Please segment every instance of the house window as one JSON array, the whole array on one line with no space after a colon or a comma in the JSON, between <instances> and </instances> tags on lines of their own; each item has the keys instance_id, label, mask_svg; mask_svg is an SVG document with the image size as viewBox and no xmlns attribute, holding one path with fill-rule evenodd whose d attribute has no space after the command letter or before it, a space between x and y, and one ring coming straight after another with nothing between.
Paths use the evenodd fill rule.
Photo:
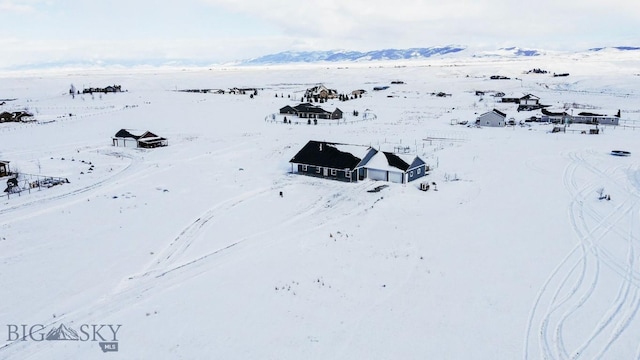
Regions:
<instances>
[{"instance_id":1,"label":"house window","mask_svg":"<svg viewBox=\"0 0 640 360\"><path fill-rule=\"evenodd\" d=\"M417 172L418 175L421 174L421 168L419 168L418 167Z\"/></svg>"},{"instance_id":2,"label":"house window","mask_svg":"<svg viewBox=\"0 0 640 360\"><path fill-rule=\"evenodd\" d=\"M345 171L345 177L347 178L351 178L351 174L350 171L346 170Z\"/></svg>"},{"instance_id":3,"label":"house window","mask_svg":"<svg viewBox=\"0 0 640 360\"><path fill-rule=\"evenodd\" d=\"M302 171L307 172L308 170L308 166L306 165L302 165Z\"/></svg>"},{"instance_id":4,"label":"house window","mask_svg":"<svg viewBox=\"0 0 640 360\"><path fill-rule=\"evenodd\" d=\"M331 174L332 176L336 176L337 174L337 170L335 169L331 169Z\"/></svg>"},{"instance_id":5,"label":"house window","mask_svg":"<svg viewBox=\"0 0 640 360\"><path fill-rule=\"evenodd\" d=\"M316 173L320 174L321 172L321 168L320 167L316 167Z\"/></svg>"},{"instance_id":6,"label":"house window","mask_svg":"<svg viewBox=\"0 0 640 360\"><path fill-rule=\"evenodd\" d=\"M413 177L414 175L413 171L410 171L410 177Z\"/></svg>"}]
</instances>

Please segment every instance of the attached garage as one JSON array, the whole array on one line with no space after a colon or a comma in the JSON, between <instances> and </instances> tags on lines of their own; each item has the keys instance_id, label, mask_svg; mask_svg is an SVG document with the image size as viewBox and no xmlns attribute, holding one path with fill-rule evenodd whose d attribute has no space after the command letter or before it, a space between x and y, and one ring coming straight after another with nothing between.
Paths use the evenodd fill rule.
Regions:
<instances>
[{"instance_id":1,"label":"attached garage","mask_svg":"<svg viewBox=\"0 0 640 360\"><path fill-rule=\"evenodd\" d=\"M403 173L395 172L388 172L389 178L388 176L388 181L395 183L404 183L403 178L404 178L404 174Z\"/></svg>"},{"instance_id":2,"label":"attached garage","mask_svg":"<svg viewBox=\"0 0 640 360\"><path fill-rule=\"evenodd\" d=\"M362 165L366 170L367 177L372 180L386 181L403 184L414 180L421 177L425 176L428 168L423 160L416 156L409 156L374 150L375 154L367 158Z\"/></svg>"},{"instance_id":3,"label":"attached garage","mask_svg":"<svg viewBox=\"0 0 640 360\"><path fill-rule=\"evenodd\" d=\"M383 170L375 169L369 169L367 170L368 174L368 178L372 180L383 181L387 181L387 171Z\"/></svg>"},{"instance_id":4,"label":"attached garage","mask_svg":"<svg viewBox=\"0 0 640 360\"><path fill-rule=\"evenodd\" d=\"M133 138L119 137L115 137L111 140L113 141L113 146L121 147L125 147L136 148L138 145L137 139Z\"/></svg>"}]
</instances>

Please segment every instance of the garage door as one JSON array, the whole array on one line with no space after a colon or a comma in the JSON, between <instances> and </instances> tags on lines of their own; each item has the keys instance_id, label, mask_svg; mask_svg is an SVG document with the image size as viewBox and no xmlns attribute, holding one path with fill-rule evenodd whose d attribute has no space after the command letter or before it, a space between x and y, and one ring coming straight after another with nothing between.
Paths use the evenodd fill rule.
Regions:
<instances>
[{"instance_id":1,"label":"garage door","mask_svg":"<svg viewBox=\"0 0 640 360\"><path fill-rule=\"evenodd\" d=\"M395 183L403 183L403 173L395 172L389 172L389 181Z\"/></svg>"},{"instance_id":2,"label":"garage door","mask_svg":"<svg viewBox=\"0 0 640 360\"><path fill-rule=\"evenodd\" d=\"M383 170L369 169L368 170L368 177L372 180L379 180L386 181L387 179L387 172Z\"/></svg>"}]
</instances>

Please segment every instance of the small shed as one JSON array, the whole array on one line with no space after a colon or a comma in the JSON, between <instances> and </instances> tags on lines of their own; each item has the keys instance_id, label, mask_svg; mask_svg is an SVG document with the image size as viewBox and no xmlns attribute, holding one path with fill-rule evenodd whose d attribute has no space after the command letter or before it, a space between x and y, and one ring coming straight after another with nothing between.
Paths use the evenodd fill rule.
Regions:
<instances>
[{"instance_id":1,"label":"small shed","mask_svg":"<svg viewBox=\"0 0 640 360\"><path fill-rule=\"evenodd\" d=\"M9 161L0 160L0 177L4 177L9 175L10 173Z\"/></svg>"}]
</instances>

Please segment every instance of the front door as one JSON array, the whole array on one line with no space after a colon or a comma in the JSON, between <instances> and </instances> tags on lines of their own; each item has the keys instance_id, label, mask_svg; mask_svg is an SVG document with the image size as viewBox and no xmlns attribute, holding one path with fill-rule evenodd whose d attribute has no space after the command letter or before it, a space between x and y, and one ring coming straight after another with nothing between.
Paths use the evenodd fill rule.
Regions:
<instances>
[{"instance_id":1,"label":"front door","mask_svg":"<svg viewBox=\"0 0 640 360\"><path fill-rule=\"evenodd\" d=\"M323 168L323 175L326 177L328 177L328 170L330 169L326 168Z\"/></svg>"}]
</instances>

